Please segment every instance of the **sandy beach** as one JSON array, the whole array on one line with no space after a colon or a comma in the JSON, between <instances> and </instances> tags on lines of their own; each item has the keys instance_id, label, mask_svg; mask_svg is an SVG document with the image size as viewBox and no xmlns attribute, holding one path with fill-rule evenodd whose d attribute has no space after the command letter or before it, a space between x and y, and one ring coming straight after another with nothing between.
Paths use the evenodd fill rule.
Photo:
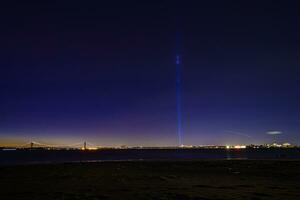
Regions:
<instances>
[{"instance_id":1,"label":"sandy beach","mask_svg":"<svg viewBox=\"0 0 300 200\"><path fill-rule=\"evenodd\" d=\"M92 200L101 199L215 199L300 199L300 161L289 161L235 160L220 160L216 161L143 161L121 162L79 163L6 166L0 166L0 195L2 200L15 199L65 199L88 199Z\"/></svg>"}]
</instances>

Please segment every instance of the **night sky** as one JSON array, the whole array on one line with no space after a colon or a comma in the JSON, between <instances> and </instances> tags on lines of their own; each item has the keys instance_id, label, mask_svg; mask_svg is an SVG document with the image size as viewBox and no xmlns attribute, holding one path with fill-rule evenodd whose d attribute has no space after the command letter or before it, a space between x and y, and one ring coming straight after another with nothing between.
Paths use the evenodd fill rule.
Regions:
<instances>
[{"instance_id":1,"label":"night sky","mask_svg":"<svg viewBox=\"0 0 300 200\"><path fill-rule=\"evenodd\" d=\"M176 53L180 52L182 63L182 115L183 143L189 145L211 144L264 143L273 141L274 137L266 134L269 130L283 132L275 138L279 142L300 143L300 86L300 56L300 5L286 1L260 1L202 1L162 1L155 3L116 1L109 3L81 1L58 1L31 3L24 1L2 4L0 10L1 37L0 42L0 145L19 144L32 140L55 144L69 144L86 140L92 143L105 146L126 145L137 145L156 146L177 145L176 82Z\"/></svg>"}]
</instances>

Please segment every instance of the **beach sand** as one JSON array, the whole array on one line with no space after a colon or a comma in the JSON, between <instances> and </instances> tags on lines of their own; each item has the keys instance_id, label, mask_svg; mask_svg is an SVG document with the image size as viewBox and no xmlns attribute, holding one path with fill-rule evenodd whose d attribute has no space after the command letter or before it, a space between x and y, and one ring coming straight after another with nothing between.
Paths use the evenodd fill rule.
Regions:
<instances>
[{"instance_id":1,"label":"beach sand","mask_svg":"<svg viewBox=\"0 0 300 200\"><path fill-rule=\"evenodd\" d=\"M59 164L51 164L4 166L0 166L0 199L4 200L15 199L19 200L30 199L46 200L51 199L72 200L87 199L91 200L102 199L199 199L207 200L228 199L300 199L300 161L286 161L238 160L220 160L216 161L140 161L118 162L81 163Z\"/></svg>"}]
</instances>

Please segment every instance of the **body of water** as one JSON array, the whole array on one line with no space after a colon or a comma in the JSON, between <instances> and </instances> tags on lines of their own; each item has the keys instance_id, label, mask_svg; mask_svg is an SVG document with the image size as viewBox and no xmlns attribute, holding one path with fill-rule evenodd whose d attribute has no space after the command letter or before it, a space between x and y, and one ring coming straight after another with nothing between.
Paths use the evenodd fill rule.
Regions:
<instances>
[{"instance_id":1,"label":"body of water","mask_svg":"<svg viewBox=\"0 0 300 200\"><path fill-rule=\"evenodd\" d=\"M300 149L233 149L229 150L225 149L107 149L91 151L71 150L39 150L11 150L10 151L0 150L0 165L28 164L37 163L57 163L80 162L112 161L139 160L184 160L219 159L300 159Z\"/></svg>"}]
</instances>

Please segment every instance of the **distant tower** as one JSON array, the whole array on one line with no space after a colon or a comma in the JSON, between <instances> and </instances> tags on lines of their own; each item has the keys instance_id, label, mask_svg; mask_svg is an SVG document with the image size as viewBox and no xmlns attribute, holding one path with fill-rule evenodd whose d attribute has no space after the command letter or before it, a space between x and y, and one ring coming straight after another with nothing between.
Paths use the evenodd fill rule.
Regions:
<instances>
[{"instance_id":1,"label":"distant tower","mask_svg":"<svg viewBox=\"0 0 300 200\"><path fill-rule=\"evenodd\" d=\"M87 150L87 146L86 141L84 143L83 150Z\"/></svg>"},{"instance_id":2,"label":"distant tower","mask_svg":"<svg viewBox=\"0 0 300 200\"><path fill-rule=\"evenodd\" d=\"M30 148L32 149L34 145L34 143L32 142L30 142Z\"/></svg>"}]
</instances>

